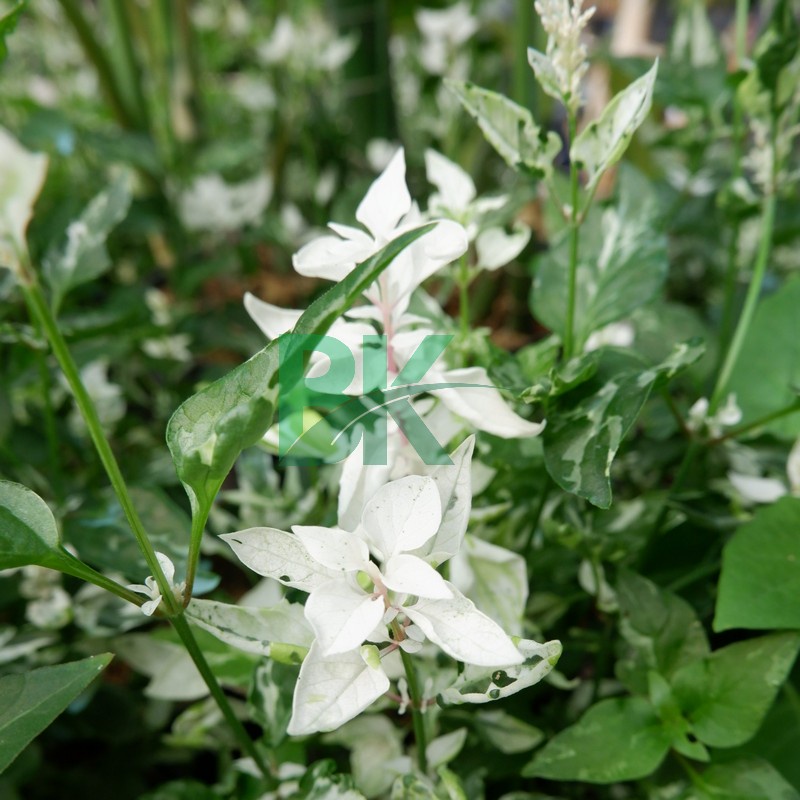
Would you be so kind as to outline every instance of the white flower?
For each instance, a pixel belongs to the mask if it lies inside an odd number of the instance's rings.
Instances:
[[[214,173],[197,177],[188,189],[182,192],[178,198],[178,213],[184,226],[191,231],[206,231],[214,233],[222,233],[235,231],[249,224],[258,223],[272,195],[272,182],[267,174],[258,175],[250,180],[235,184],[227,184],[219,174]]]
[[[4,129],[0,127],[0,266],[16,270],[21,256],[27,250],[25,233],[32,214],[33,205],[41,190],[46,176],[48,160],[46,155],[31,153],[24,148]]]
[[[433,477],[410,476],[382,486],[365,508],[356,532],[310,526],[293,526],[293,534],[269,528],[256,528],[223,536],[243,562],[257,572],[309,593],[304,613],[317,636],[298,676],[289,731],[293,736],[334,728],[357,714],[388,689],[389,683],[379,660],[400,647],[416,650],[422,635],[458,661],[483,666],[503,666],[522,663],[522,656],[504,631],[434,569],[425,554],[434,548],[443,518],[442,496]],[[365,642],[389,643],[382,651]],[[469,504],[471,498],[462,496],[460,502]]]
[[[135,584],[129,585],[125,588],[151,598],[141,606],[141,612],[147,616],[153,615],[163,599],[156,581],[154,577],[148,576],[145,580],[145,584]],[[171,586],[175,598],[182,602],[185,589],[185,581],[178,584],[173,583],[175,572],[174,563],[164,554],[156,551],[156,556],[167,581]]]
[[[777,478],[772,478],[738,473],[732,471],[728,473],[728,478],[743,502],[747,504],[771,503],[790,493],[795,496],[800,496],[800,438],[794,442],[786,464],[787,478],[786,482]]]
[[[434,75],[441,75],[445,73],[449,62],[457,53],[459,49],[479,28],[479,21],[470,11],[468,2],[461,1],[443,10],[421,9],[415,12],[415,20],[424,39],[419,54],[420,61],[427,72]]]
[[[715,438],[721,436],[724,428],[734,426],[742,420],[742,412],[737,403],[735,393],[730,393],[727,398],[725,404],[718,409],[715,414],[709,416],[709,401],[704,397],[697,400],[689,410],[686,425],[690,431],[700,431],[705,425],[710,436]]]
[[[465,226],[470,242],[474,242],[477,256],[477,268],[493,270],[505,265],[517,257],[530,240],[531,232],[527,226],[518,223],[514,225],[512,233],[508,233],[502,228],[495,225],[484,226],[483,219],[487,213],[502,208],[508,201],[507,196],[477,198],[476,188],[469,174],[456,164],[434,150],[428,149],[425,153],[426,174],[428,179],[438,191],[429,198],[429,214],[447,217]]]
[[[580,83],[588,68],[587,51],[581,40],[583,31],[595,10],[594,6],[583,12],[583,0],[536,0],[535,8],[548,35],[546,55],[532,48],[528,50],[529,62],[544,90],[552,96],[560,100],[574,113],[580,105]]]

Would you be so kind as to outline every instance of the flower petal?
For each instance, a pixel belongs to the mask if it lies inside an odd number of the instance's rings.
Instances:
[[[331,581],[316,589],[310,594],[305,606],[305,615],[314,630],[324,655],[332,655],[352,650],[362,644],[382,619],[385,609],[382,597],[368,594],[347,580],[338,579]]]
[[[421,546],[437,532],[442,516],[440,497],[436,484],[430,477],[410,476],[389,483],[380,488],[364,510],[362,525],[369,540],[379,552],[382,560],[386,561],[396,553],[409,551]]]
[[[311,557],[324,566],[330,569],[340,571],[354,571],[363,569],[369,558],[369,552],[366,543],[353,533],[317,526],[304,526],[294,525],[291,529],[303,544]]]
[[[438,190],[435,205],[451,213],[457,214],[464,211],[475,197],[476,193],[474,182],[467,172],[458,165],[433,149],[426,149],[425,155],[426,174],[429,182],[433,184]]]
[[[305,735],[320,731],[332,731],[356,716],[389,689],[390,683],[382,668],[369,666],[357,650],[326,657],[322,656],[320,644],[315,642],[303,662],[294,693],[292,716],[287,731],[292,736]]]
[[[299,310],[288,309],[276,306],[261,300],[247,291],[244,296],[244,306],[251,318],[270,341],[277,338],[282,334],[292,329],[299,319],[303,312]]]
[[[787,489],[783,482],[778,479],[747,475],[732,472],[728,472],[728,478],[745,503],[772,503],[787,494]]]
[[[426,637],[436,644],[450,656],[465,663],[483,666],[503,666],[522,663],[523,658],[507,634],[491,619],[476,609],[475,605],[451,584],[446,583],[454,598],[447,600],[420,600],[412,606],[403,608],[404,614],[425,633]]]
[[[292,258],[292,262],[295,269],[299,274],[309,277],[318,277],[336,281],[340,281],[349,274],[357,263],[370,255],[370,251],[360,244],[349,240],[344,240],[334,236],[323,236],[313,240],[301,248]]]
[[[152,600],[145,602],[141,607],[141,612],[147,616],[152,616],[155,612],[160,604],[162,599],[160,594]]]
[[[312,558],[298,537],[287,532],[271,528],[252,528],[241,531],[225,534],[220,537],[228,543],[242,562],[259,574],[276,579],[285,585],[309,592],[336,577],[339,573],[324,566]]]
[[[544,428],[544,423],[531,422],[517,415],[506,403],[497,389],[492,387],[492,383],[485,369],[480,366],[444,372],[441,376],[442,382],[455,383],[476,384],[476,389],[458,388],[438,390],[434,393],[449,409],[469,422],[476,428],[503,438],[515,438],[537,436]]]
[[[175,566],[169,557],[160,552],[156,552],[156,557],[166,579],[168,584],[173,584],[175,573]]]
[[[381,175],[372,184],[356,210],[356,219],[366,227],[375,238],[390,239],[400,220],[411,209],[411,198],[405,180],[406,165],[403,148],[400,148]]]
[[[430,599],[450,599],[452,595],[445,580],[435,569],[418,557],[410,554],[397,554],[390,558],[383,571],[383,583],[391,590]]]

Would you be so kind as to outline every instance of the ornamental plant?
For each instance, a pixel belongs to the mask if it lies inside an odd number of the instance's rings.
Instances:
[[[359,36],[348,3],[267,5],[59,0],[35,5],[22,0],[0,7],[0,612],[0,796],[114,796],[149,800],[591,798],[800,798],[797,652],[800,647],[800,468],[796,273],[800,22],[788,0],[709,17],[700,1],[679,4],[666,43],[622,41],[625,17],[616,17],[605,47],[603,11],[576,0],[370,8]]]

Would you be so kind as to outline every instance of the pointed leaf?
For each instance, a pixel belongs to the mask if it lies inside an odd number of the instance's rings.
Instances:
[[[358,650],[322,658],[320,645],[315,642],[303,662],[294,695],[293,712],[288,731],[290,735],[299,736],[321,731],[332,731],[356,716],[389,689],[389,680],[381,668],[369,666]]]
[[[759,510],[749,522],[739,528],[724,548],[714,624],[715,631],[733,628],[780,629],[800,629],[800,498],[786,497],[774,504]]]
[[[728,763],[712,765],[702,773],[701,778],[694,790],[696,800],[800,800],[800,793],[786,781],[782,775],[768,762],[758,758],[745,758]]]
[[[252,528],[241,531],[225,534],[220,537],[228,543],[242,562],[259,574],[276,579],[285,585],[308,592],[338,576],[338,572],[325,567],[310,556],[299,538],[292,534],[272,528]]]
[[[101,654],[79,661],[36,669],[28,672],[8,675],[0,677],[0,774],[4,771],[24,748],[59,716],[70,703],[75,700],[112,659],[112,654]]]
[[[207,631],[220,640],[246,652],[269,656],[271,642],[309,647],[313,640],[313,635],[306,622],[302,605],[282,600],[276,605],[266,608],[255,608],[234,605],[211,600],[193,599],[186,610],[186,615],[193,624]]]
[[[278,391],[279,340],[274,340],[249,360],[184,402],[174,413],[167,426],[167,442],[179,477],[190,499],[193,515],[204,522],[219,488],[242,450],[260,440],[272,423]],[[406,247],[432,229],[431,224],[404,233],[355,269],[345,278],[312,303],[294,327],[294,334],[324,334],[333,322],[346,311]],[[294,338],[292,347],[303,346]]]
[[[550,673],[558,661],[562,652],[562,644],[557,640],[541,643],[532,640],[520,639],[516,645],[524,660],[521,664],[490,669],[467,664],[454,683],[440,695],[442,701],[448,704],[460,704],[465,703],[482,704],[513,695],[537,683]]]
[[[604,700],[589,708],[579,721],[549,740],[545,746],[523,770],[523,775],[554,780],[568,780],[599,784],[608,784],[640,779],[650,775],[660,764],[670,748],[671,736],[662,726],[654,710],[646,700],[634,697]]]
[[[606,107],[599,118],[589,123],[573,142],[570,151],[570,157],[581,168],[587,171],[587,191],[592,192],[604,172],[621,158],[636,131],[645,119],[651,107],[653,91],[658,67],[657,61],[645,74],[616,95]]]
[[[672,681],[674,695],[698,739],[711,747],[733,747],[745,743],[756,733],[793,664],[800,646],[800,633],[779,633],[732,644],[684,667],[675,674]]]
[[[477,609],[472,601],[465,597],[452,584],[445,582],[453,594],[453,599],[439,600],[420,599],[413,605],[403,606],[403,612],[422,630],[426,637],[455,659],[470,664],[482,666],[508,666],[522,663],[524,658],[500,626]]]
[[[551,132],[545,133],[534,121],[529,111],[503,95],[476,86],[470,83],[446,80],[446,85],[478,124],[487,140],[510,167],[535,175],[549,175],[552,170],[552,162],[562,145],[557,134]]]

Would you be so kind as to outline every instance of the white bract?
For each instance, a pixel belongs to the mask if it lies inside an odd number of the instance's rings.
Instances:
[[[257,572],[309,593],[304,613],[316,637],[299,673],[289,731],[293,736],[334,729],[363,710],[390,687],[380,660],[398,648],[414,653],[425,637],[458,661],[481,666],[507,666],[521,663],[523,658],[505,632],[433,568],[427,548],[441,530],[444,510],[439,484],[432,477],[411,476],[383,485],[367,504],[356,532],[310,526],[294,526],[291,533],[268,528],[251,529],[223,536],[243,562]],[[468,506],[472,498],[462,494],[457,501]]]
[[[20,259],[27,250],[26,241],[26,230],[31,217],[34,203],[40,192],[47,172],[48,160],[46,155],[29,152],[19,144],[15,138],[4,129],[0,127],[0,267],[6,267],[14,271],[18,271]]]
[[[508,263],[518,256],[530,240],[531,232],[527,226],[517,223],[510,234],[501,227],[486,223],[484,219],[488,213],[501,209],[508,201],[507,195],[478,199],[476,188],[469,174],[458,165],[434,150],[428,149],[425,153],[426,174],[428,179],[438,191],[429,198],[429,215],[447,217],[465,226],[470,242],[474,242],[477,258],[476,266],[480,269],[494,270]]]
[[[143,584],[135,584],[129,585],[125,588],[151,598],[141,606],[141,612],[147,616],[153,615],[163,599],[156,580],[153,576],[148,576]],[[171,586],[175,598],[182,602],[185,589],[185,581],[174,585],[175,566],[169,557],[162,553],[156,551],[156,556],[167,581]]]
[[[189,231],[205,231],[213,233],[223,233],[235,231],[249,224],[254,224],[259,221],[272,195],[272,182],[268,175],[262,174],[246,181],[235,184],[228,184],[219,174],[213,173],[197,177],[189,187],[178,196],[178,213],[183,224]]]
[[[452,58],[456,56],[461,46],[476,33],[480,26],[478,19],[471,12],[468,3],[463,1],[441,10],[429,9],[420,9],[415,12],[415,20],[423,38],[419,54],[420,61],[425,70],[432,75],[444,75]]]

